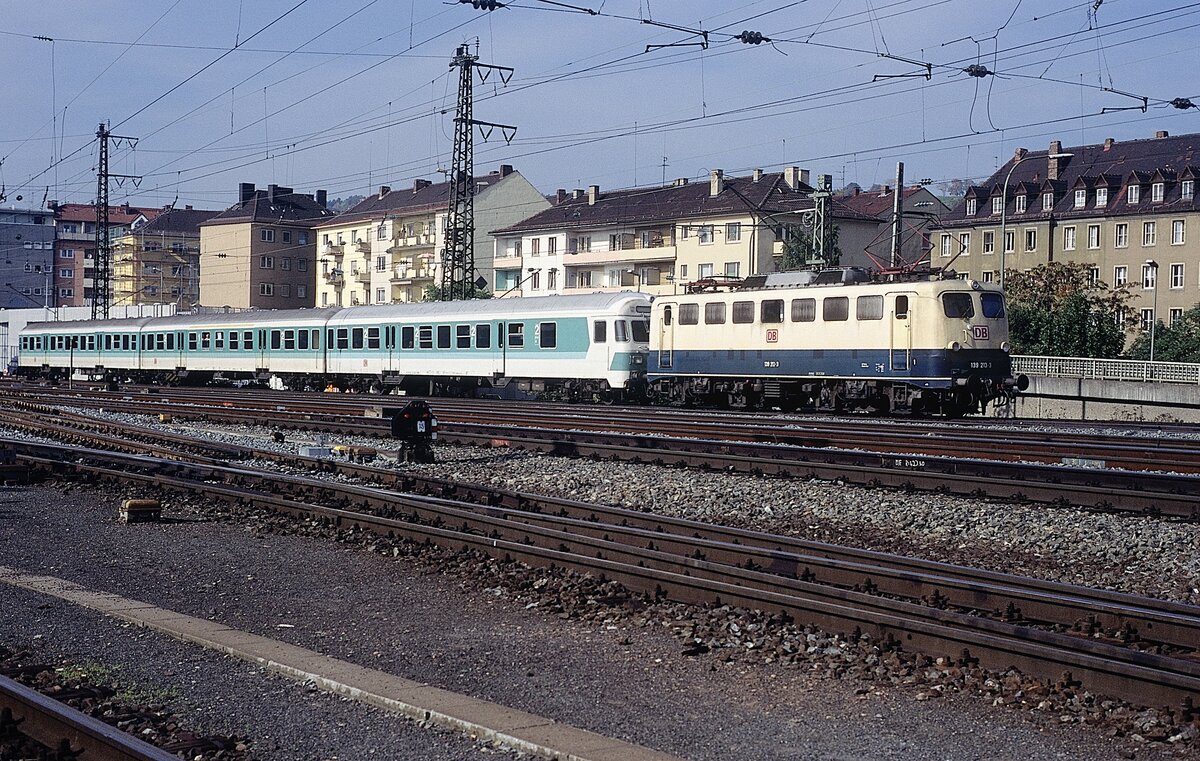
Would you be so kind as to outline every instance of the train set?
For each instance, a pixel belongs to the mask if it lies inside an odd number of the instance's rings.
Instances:
[[[110,380],[191,385],[250,380],[298,390],[329,388],[414,394],[532,398],[749,408],[856,410],[960,415],[1010,401],[1025,380],[1012,377],[1003,294],[995,286],[934,276],[891,282],[872,281],[858,269],[814,273],[804,281],[782,273],[730,288],[702,287],[686,294],[656,297],[630,292],[333,308],[179,315],[161,318],[31,323],[20,333],[19,374],[59,378],[76,371]]]

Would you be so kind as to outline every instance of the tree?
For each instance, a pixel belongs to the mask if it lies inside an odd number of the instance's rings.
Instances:
[[[1127,322],[1129,294],[1126,287],[1111,288],[1101,281],[1092,280],[1089,265],[1077,262],[1054,262],[1037,267],[1028,273],[1008,272],[1006,283],[1010,337],[1014,353],[1035,355],[1110,358],[1118,356],[1125,345]]]
[[[442,288],[438,285],[434,284],[430,284],[424,287],[423,296],[424,301],[437,301],[441,300]],[[493,294],[485,289],[478,289],[472,282],[467,285],[467,295],[469,299],[491,299]]]
[[[1155,328],[1155,361],[1200,363],[1200,303],[1187,311],[1170,327],[1159,321]],[[1133,344],[1129,353],[1133,359],[1149,360],[1149,331],[1143,331]]]
[[[784,227],[784,240],[783,255],[779,266],[782,272],[801,269],[812,266],[814,260],[816,256],[816,249],[812,230],[807,225],[799,224],[791,224]],[[838,241],[838,225],[832,224],[830,240],[833,254],[830,260],[834,262],[839,261],[842,253]]]

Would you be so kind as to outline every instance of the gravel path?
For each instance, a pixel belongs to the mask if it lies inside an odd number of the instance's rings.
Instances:
[[[170,515],[187,520],[167,524],[124,526],[114,521],[119,494],[81,490],[13,489],[0,492],[0,558],[23,570],[54,575],[311,648],[354,662],[484,698],[695,759],[915,759],[1122,758],[1135,747],[1140,758],[1169,758],[1167,749],[1111,740],[1099,729],[1025,718],[1040,713],[1031,705],[999,710],[978,699],[955,695],[922,701],[916,687],[827,679],[815,672],[706,654],[684,658],[669,625],[635,617],[573,618],[540,607],[500,585],[481,590],[473,578],[319,538],[268,533],[260,526],[206,520],[184,500],[169,501]],[[179,711],[207,731],[247,735],[258,758],[473,758],[485,752],[461,738],[422,731],[408,723],[268,677],[248,666],[0,585],[0,639],[13,642],[38,636],[48,652],[120,665],[134,677],[179,693]]]

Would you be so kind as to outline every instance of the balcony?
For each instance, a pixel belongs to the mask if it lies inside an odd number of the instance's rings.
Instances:
[[[340,286],[344,281],[344,273],[338,269],[334,269],[324,274],[324,278],[327,283]]]
[[[567,251],[562,263],[567,266],[616,264],[624,265],[657,262],[674,262],[677,257],[677,247],[673,245],[657,245],[649,246],[634,245],[635,241],[627,241],[627,245],[610,248],[608,244],[595,244],[588,250],[581,250],[577,252]]]
[[[357,282],[365,284],[369,284],[371,281],[371,274],[369,270],[356,270],[351,273],[352,278]]]
[[[344,244],[338,243],[325,243],[322,248],[322,256],[343,256],[345,247]]]
[[[389,280],[393,284],[407,284],[422,280],[431,280],[433,276],[433,268],[424,265],[418,266],[397,265],[394,269],[392,275]]]
[[[369,254],[371,251],[371,247],[369,241],[359,239],[354,242],[353,249],[359,253]]]
[[[435,237],[433,234],[416,234],[411,236],[401,236],[394,239],[391,246],[386,250],[390,253],[395,253],[402,250],[406,250],[420,246],[433,246]]]

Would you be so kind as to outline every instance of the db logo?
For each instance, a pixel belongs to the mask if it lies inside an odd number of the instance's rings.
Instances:
[[[766,332],[766,342],[770,343],[774,343],[778,342],[779,336],[779,329],[768,329]]]
[[[989,340],[990,334],[989,326],[984,325],[979,326],[972,326],[972,335],[975,340]]]

